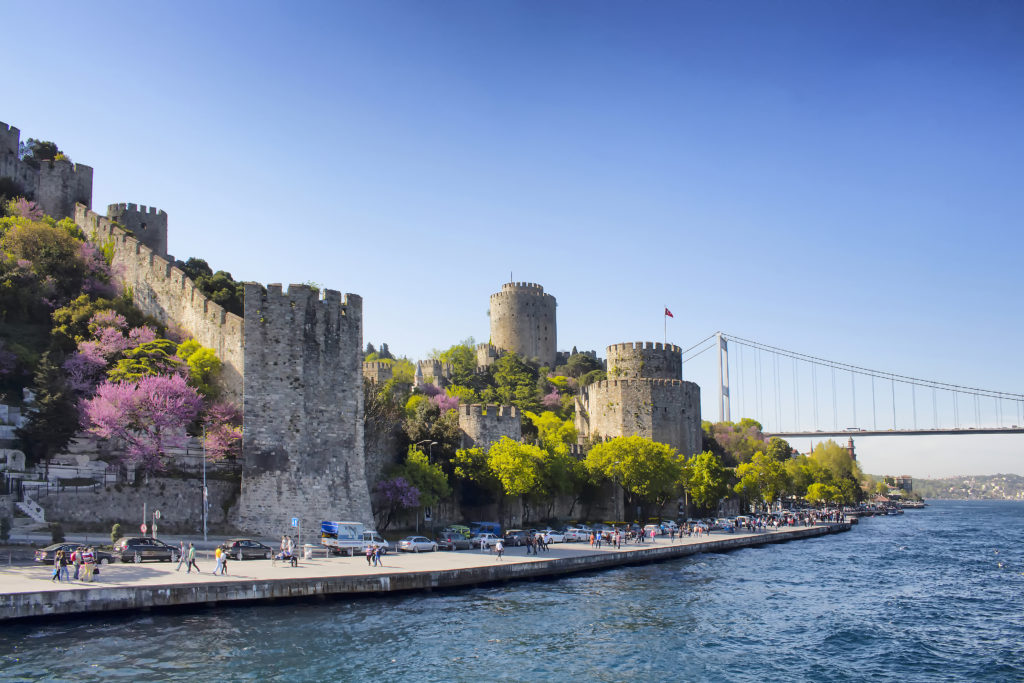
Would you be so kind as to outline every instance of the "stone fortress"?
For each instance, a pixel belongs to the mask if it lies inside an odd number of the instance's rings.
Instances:
[[[21,160],[19,156],[20,134],[19,129],[0,122],[0,178],[9,178],[18,185],[23,193],[33,199],[46,214],[55,217],[73,217],[76,203],[84,204],[87,208],[91,206],[92,196],[93,171],[91,167],[62,160],[40,162],[38,168]]]
[[[581,439],[595,440],[637,435],[670,445],[686,456],[700,452],[702,444],[700,389],[695,383],[682,381],[681,349],[675,345],[646,342],[613,344],[607,348],[608,379],[596,382],[582,388],[576,402],[576,427]]]
[[[91,210],[92,169],[87,166],[44,162],[38,172],[17,159],[19,131],[0,122],[0,177],[10,177],[31,193],[49,216],[72,217],[92,243],[113,249],[113,267],[132,292],[135,304],[144,312],[214,350],[223,363],[222,386],[225,396],[243,407],[242,490],[231,521],[255,534],[278,535],[292,517],[298,517],[304,529],[314,529],[321,519],[350,519],[373,524],[368,481],[381,468],[368,466],[364,409],[363,379],[382,384],[392,378],[390,363],[363,363],[362,297],[331,290],[319,291],[303,285],[245,284],[244,320],[207,298],[177,266],[168,251],[168,216],[163,210],[131,203],[109,204],[105,217]],[[678,347],[647,342],[608,346],[608,379],[583,388],[577,402],[577,425],[581,442],[638,434],[671,445],[687,456],[701,450],[699,387],[681,380],[681,355]],[[537,283],[509,282],[489,298],[491,343],[478,346],[478,369],[483,370],[509,350],[551,368],[568,360],[569,353],[557,351],[556,300]],[[521,439],[521,415],[513,406],[464,405],[458,408],[463,447],[486,447],[504,436]],[[417,364],[416,385],[431,382],[441,386],[451,373],[450,365],[430,360]]]

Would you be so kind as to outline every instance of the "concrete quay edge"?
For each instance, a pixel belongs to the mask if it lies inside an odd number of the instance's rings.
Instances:
[[[482,566],[437,570],[316,577],[232,580],[223,582],[103,587],[5,593],[0,594],[0,622],[72,615],[133,611],[280,600],[439,590],[550,577],[663,561],[708,552],[720,552],[816,537],[850,530],[852,524],[845,522],[796,528],[775,532],[733,537],[719,537],[684,545],[630,547],[622,550],[522,562],[496,562]]]

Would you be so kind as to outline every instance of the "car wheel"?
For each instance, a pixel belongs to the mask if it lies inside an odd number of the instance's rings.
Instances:
[[[106,565],[110,563],[110,559],[108,558],[103,558],[99,560],[99,564],[102,565]]]
[[[431,550],[432,552],[436,552],[438,550],[438,546],[436,544],[432,546]]]
[[[133,562],[137,564],[141,563],[142,559],[141,555],[137,552],[136,552],[133,557]]]
[[[264,554],[264,559],[271,559],[271,555],[270,551],[266,551]]]
[[[240,549],[237,553],[235,560],[241,561],[245,558],[243,558],[243,554],[241,550]]]
[[[413,552],[418,553],[419,551],[418,545],[413,547]]]

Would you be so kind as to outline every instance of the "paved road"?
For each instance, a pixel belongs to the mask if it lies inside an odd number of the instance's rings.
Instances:
[[[215,563],[207,553],[197,561],[202,572],[198,574],[175,570],[175,563],[114,564],[103,566],[95,583],[68,582],[60,583],[51,581],[52,566],[38,564],[29,566],[0,566],[0,594],[100,588],[186,584],[243,580],[260,581],[280,579],[370,575],[376,574],[449,570],[485,566],[500,562],[491,551],[464,550],[455,552],[415,553],[390,553],[384,557],[384,568],[368,567],[365,556],[347,557],[325,557],[321,554],[313,559],[301,561],[298,567],[266,560],[229,561],[227,577],[210,575]],[[538,562],[586,554],[633,551],[652,547],[649,541],[643,544],[627,544],[619,551],[605,544],[599,550],[586,543],[551,544],[549,552],[541,552],[539,557],[525,555],[525,547],[506,549],[502,562],[511,563]],[[729,538],[770,535],[776,532],[744,533],[716,533],[708,536],[677,539],[673,542],[666,537],[659,538],[653,547],[675,545],[697,544]]]

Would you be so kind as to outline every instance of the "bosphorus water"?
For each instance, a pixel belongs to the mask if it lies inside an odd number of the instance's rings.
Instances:
[[[278,604],[22,623],[0,627],[0,680],[38,680],[359,680],[476,681],[481,679],[631,681],[1024,681],[1024,504],[1009,502],[939,502],[897,517],[865,519],[849,533],[720,554],[706,554],[655,564],[556,579],[436,593]]]

